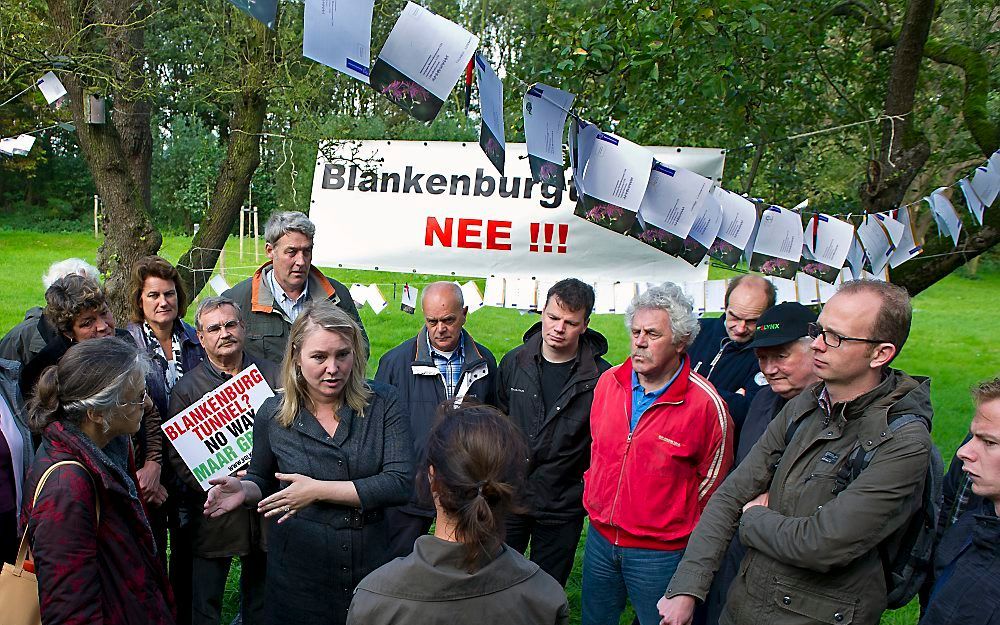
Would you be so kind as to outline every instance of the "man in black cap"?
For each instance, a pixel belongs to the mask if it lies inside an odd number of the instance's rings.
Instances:
[[[813,371],[812,340],[808,335],[808,325],[817,320],[817,314],[799,303],[789,301],[770,308],[759,318],[753,340],[749,346],[758,358],[760,370],[758,383],[761,387],[750,404],[742,429],[737,432],[737,448],[733,469],[743,460],[785,403],[819,380]],[[730,585],[746,552],[737,535],[733,538],[703,606],[706,625],[716,625],[719,621]]]

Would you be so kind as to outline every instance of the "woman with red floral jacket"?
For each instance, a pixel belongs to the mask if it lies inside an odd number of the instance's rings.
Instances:
[[[150,365],[147,357],[134,346],[118,338],[110,337],[76,343],[58,362],[41,373],[35,396],[28,405],[30,426],[42,433],[43,443],[26,479],[22,518],[27,533],[38,580],[42,624],[69,625],[97,623],[119,625],[173,625],[175,621],[171,595],[152,534],[136,484],[135,467],[129,436],[140,428],[144,405],[149,402],[144,380]],[[65,461],[74,462],[56,467],[35,498],[37,481],[52,464]]]

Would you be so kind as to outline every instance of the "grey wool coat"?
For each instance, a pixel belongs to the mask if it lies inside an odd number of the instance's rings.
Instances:
[[[346,405],[339,410],[340,424],[331,438],[311,413],[302,406],[290,428],[283,427],[274,419],[284,395],[268,399],[257,413],[254,426],[254,447],[247,478],[259,486],[264,498],[285,486],[274,477],[274,473],[295,473],[326,481],[353,480],[361,502],[361,509],[321,501],[303,508],[281,524],[269,523],[266,587],[266,624],[308,623],[312,625],[344,625],[354,588],[365,576],[388,561],[386,531],[381,509],[406,502],[410,494],[413,470],[408,418],[394,387],[369,381],[373,393],[362,417]]]

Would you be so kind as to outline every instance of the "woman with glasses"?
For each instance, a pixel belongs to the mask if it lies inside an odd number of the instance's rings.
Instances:
[[[155,543],[137,487],[134,458],[129,440],[141,427],[144,406],[149,405],[145,381],[150,365],[145,355],[129,342],[113,337],[83,342],[70,347],[58,363],[44,370],[28,408],[30,426],[42,435],[43,443],[26,479],[22,517],[38,581],[42,624],[88,623],[173,625],[172,602],[164,571],[156,552],[164,547]]]

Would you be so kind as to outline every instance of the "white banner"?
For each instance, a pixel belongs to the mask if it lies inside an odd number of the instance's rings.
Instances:
[[[161,426],[167,437],[206,492],[211,486],[207,483],[211,478],[231,474],[248,463],[252,453],[254,415],[266,399],[273,396],[273,392],[255,364],[240,372],[224,384],[208,392],[188,408]]]
[[[320,153],[314,177],[310,216],[317,228],[313,261],[317,266],[479,277],[505,276],[555,280],[572,276],[586,281],[677,282],[704,281],[707,276],[707,262],[696,268],[634,239],[613,232],[574,215],[576,191],[568,185],[566,191],[532,181],[524,144],[507,144],[507,175],[501,178],[476,143],[451,142],[362,141],[357,157],[383,159],[367,171],[365,166],[341,162],[328,163]],[[691,170],[719,182],[726,154],[720,149],[661,147],[650,149],[662,163]],[[349,147],[337,156],[350,157]]]

